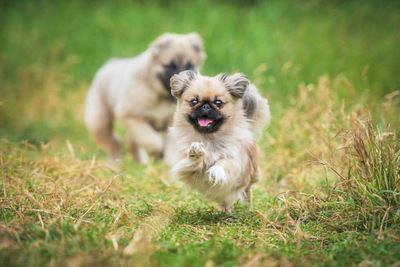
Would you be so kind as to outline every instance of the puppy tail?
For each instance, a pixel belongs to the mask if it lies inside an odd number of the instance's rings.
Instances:
[[[259,93],[256,87],[252,84],[250,84],[247,89],[243,97],[243,107],[245,111],[246,116],[248,119],[252,127],[252,131],[254,132],[256,136],[260,135],[263,129],[270,123],[271,117],[269,105],[267,99],[262,97]]]

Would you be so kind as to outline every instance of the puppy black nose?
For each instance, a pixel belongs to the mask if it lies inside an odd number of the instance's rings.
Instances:
[[[202,108],[203,111],[210,111],[211,109],[210,105],[206,103],[206,104],[203,105]]]
[[[183,69],[186,70],[193,70],[194,69],[194,65],[190,62],[188,62],[184,67]]]

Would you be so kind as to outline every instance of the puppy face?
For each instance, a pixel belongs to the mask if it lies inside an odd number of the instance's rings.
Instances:
[[[204,60],[205,56],[202,39],[197,33],[181,34],[166,33],[161,36],[151,44],[150,49],[153,59],[153,64],[156,75],[166,90],[170,93],[170,79],[173,75],[185,70],[191,70],[198,71]]]
[[[223,74],[213,77],[206,77],[192,71],[184,71],[177,75],[174,75],[171,79],[172,94],[178,99],[178,103],[176,115],[178,120],[183,120],[187,122],[188,126],[192,127],[198,132],[204,134],[214,133],[223,128],[231,127],[235,118],[243,114],[242,104],[240,100],[244,94],[249,82],[245,76],[241,74],[237,74],[229,75]]]

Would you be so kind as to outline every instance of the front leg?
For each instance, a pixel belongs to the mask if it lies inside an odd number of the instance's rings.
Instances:
[[[193,161],[197,161],[202,160],[203,157],[205,153],[205,148],[202,142],[193,142],[189,148],[188,153],[188,158],[192,160]]]
[[[240,174],[240,162],[238,162],[232,159],[225,158],[219,160],[215,162],[213,166],[209,168],[207,172],[209,180],[214,186],[219,185],[227,185],[232,183],[236,181],[238,178]]]
[[[164,140],[162,135],[153,128],[149,122],[143,119],[134,117],[123,117],[123,122],[126,128],[128,137],[129,149],[134,159],[142,163],[145,163],[149,160],[141,154],[139,150],[144,149],[148,153],[154,157],[158,157],[162,156],[164,145]]]
[[[231,214],[232,212],[232,203],[226,202],[226,201],[224,202],[219,204],[219,210],[222,212],[226,212],[224,213]]]
[[[158,131],[165,131],[169,125],[171,125],[172,120],[175,109],[175,105],[172,101],[168,100],[166,101],[162,101],[158,103],[150,109],[146,111],[146,113],[152,120],[152,126]]]
[[[220,210],[229,214],[232,212],[232,206],[234,202],[238,199],[238,195],[234,188],[238,186],[238,184],[241,172],[240,162],[236,161],[233,159],[225,159],[227,158],[219,160],[211,167],[207,170],[209,180],[212,185],[218,187],[225,188],[229,191],[231,191],[231,194],[227,195],[223,201],[219,203]]]
[[[172,172],[173,176],[179,179],[184,180],[190,178],[194,175],[201,172],[203,168],[203,159],[205,152],[204,145],[200,142],[193,142],[189,148],[186,157],[181,160],[173,167]]]

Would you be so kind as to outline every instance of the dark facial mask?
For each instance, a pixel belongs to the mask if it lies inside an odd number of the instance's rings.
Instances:
[[[169,64],[165,65],[163,71],[157,75],[158,78],[163,85],[166,90],[168,91],[171,98],[175,99],[171,94],[170,80],[172,76],[186,70],[191,70],[195,69],[193,64],[189,62],[184,65],[180,65],[173,61],[172,60]]]
[[[207,102],[203,102],[189,114],[187,118],[189,122],[198,132],[203,133],[211,133],[216,132],[220,128],[223,123],[225,119],[222,113],[216,108]]]

